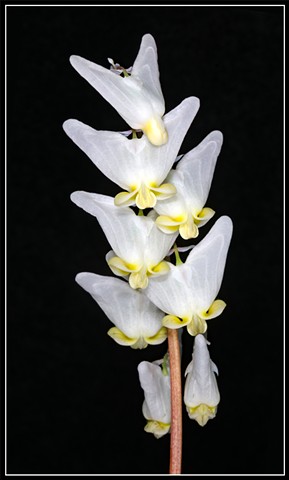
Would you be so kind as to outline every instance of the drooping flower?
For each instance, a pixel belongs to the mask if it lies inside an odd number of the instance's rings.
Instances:
[[[76,282],[92,296],[109,319],[115,326],[108,331],[108,335],[114,339],[118,344],[131,346],[133,348],[145,348],[148,344],[155,345],[162,343],[167,338],[167,332],[166,328],[162,326],[162,321],[163,313],[140,291],[132,289],[125,281],[118,279],[87,272],[83,272],[76,275]]]
[[[149,433],[153,433],[157,439],[169,432],[171,419],[170,390],[170,382],[169,367],[165,356],[163,360],[153,362],[143,361],[138,365],[139,380],[144,393],[145,398],[142,409],[144,417],[148,420],[144,430]],[[164,363],[166,364],[164,369]]]
[[[204,426],[208,421],[216,416],[217,408],[220,401],[220,396],[215,374],[216,372],[218,375],[218,370],[216,366],[210,358],[206,338],[202,335],[198,334],[195,338],[194,343],[194,347],[192,359],[187,368],[185,374],[187,376],[184,391],[184,400],[189,417],[197,421],[200,426]]]
[[[158,146],[166,143],[168,137],[166,129],[162,119],[165,111],[165,104],[160,84],[157,54],[157,50],[154,38],[149,34],[145,34],[142,38],[142,40],[138,54],[131,69],[126,69],[119,66],[113,67],[114,63],[110,58],[109,60],[113,68],[106,68],[85,59],[79,56],[73,55],[70,58],[70,62],[77,72],[89,82],[117,111],[124,120],[134,129],[141,129],[147,136],[150,142]],[[113,70],[119,71],[121,69],[124,76],[115,74]]]
[[[125,277],[129,277],[129,283],[132,288],[146,288],[149,282],[149,278],[165,274],[169,271],[169,263],[164,260],[175,240],[177,236],[177,232],[170,235],[165,234],[158,229],[155,223],[154,219],[155,212],[153,211],[147,216],[142,216],[136,215],[130,207],[115,207],[113,198],[108,196],[80,191],[76,191],[71,196],[71,200],[77,205],[82,208],[87,212],[96,217],[107,238],[107,239],[113,249],[106,255],[106,259],[112,271],[117,275]]]
[[[232,233],[232,220],[226,216],[222,216],[216,222],[204,239],[194,247],[183,264],[177,266],[170,264],[170,271],[157,281],[152,278],[145,293],[151,301],[163,311],[167,313],[163,320],[163,326],[174,329],[186,326],[189,334],[194,336],[207,330],[207,320],[214,318],[221,314],[226,305],[224,301],[216,298],[220,288],[223,276],[227,255]]]
[[[182,157],[176,168],[169,173],[166,181],[175,186],[177,191],[176,195],[161,202],[154,207],[159,215],[156,221],[160,229],[164,232],[170,233],[178,230],[182,238],[187,239],[198,237],[199,228],[206,223],[215,213],[212,209],[204,206],[207,200],[214,172],[217,159],[222,145],[223,139],[222,133],[218,131],[213,131],[196,147]]]
[[[68,136],[83,150],[102,173],[126,191],[118,194],[115,199],[115,204],[125,206],[136,204],[140,209],[153,208],[158,200],[162,200],[170,197],[176,193],[176,188],[169,183],[163,183],[169,172],[174,162],[185,135],[199,108],[199,100],[195,97],[189,97],[173,110],[164,116],[163,120],[168,133],[168,142],[160,147],[153,146],[144,135],[140,138],[129,139],[121,133],[105,131],[98,131],[76,120],[71,119],[64,122],[63,127]]]

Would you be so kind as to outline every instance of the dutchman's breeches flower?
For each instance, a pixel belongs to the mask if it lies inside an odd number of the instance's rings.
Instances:
[[[177,232],[170,235],[165,234],[159,230],[155,223],[155,213],[153,210],[148,216],[142,216],[136,215],[130,207],[116,207],[112,197],[80,191],[72,193],[71,198],[72,201],[87,212],[96,217],[113,250],[107,254],[106,259],[112,271],[117,275],[129,278],[129,283],[132,288],[146,288],[149,282],[149,278],[165,274],[169,271],[169,263],[163,260],[167,255],[177,236]]]
[[[170,263],[170,271],[164,276],[158,279],[152,278],[145,293],[148,297],[158,308],[167,313],[163,320],[163,325],[172,329],[180,328],[186,325],[189,334],[194,336],[207,330],[206,321],[221,314],[226,305],[223,301],[215,298],[219,291],[223,276],[227,254],[232,234],[232,222],[229,217],[224,216],[219,218],[204,239],[194,247],[183,264],[175,266]]]
[[[178,231],[183,239],[197,238],[199,232],[198,228],[205,224],[216,213],[210,208],[204,208],[209,192],[217,159],[222,145],[223,139],[222,133],[218,131],[213,131],[196,147],[182,157],[178,163],[176,169],[171,171],[166,180],[176,188],[177,194],[171,198],[165,200],[154,207],[159,215],[156,221],[160,229],[164,232],[170,233],[174,231]]]
[[[220,396],[217,384],[215,373],[219,374],[216,366],[210,358],[207,346],[207,342],[204,336],[199,334],[195,337],[193,354],[192,359],[187,368],[185,374],[187,376],[184,391],[184,400],[189,417],[197,421],[200,426],[204,426],[209,420],[215,417],[217,410],[217,406],[220,401]]]
[[[155,207],[157,201],[166,199],[176,194],[176,187],[169,183],[163,183],[173,165],[185,135],[199,108],[199,100],[195,97],[189,97],[173,110],[164,116],[163,120],[168,133],[168,140],[166,144],[158,147],[153,146],[144,134],[141,138],[128,139],[121,133],[105,131],[98,131],[76,120],[71,119],[64,122],[63,127],[68,136],[83,150],[104,175],[125,190],[115,197],[115,204],[119,206],[128,206],[136,204],[139,209],[151,208]]]
[[[166,328],[162,326],[162,321],[163,313],[154,305],[149,300],[142,292],[131,288],[127,282],[113,277],[109,277],[87,272],[83,272],[76,275],[76,282],[85,290],[90,294],[104,312],[108,318],[115,326],[108,331],[108,335],[114,339],[118,344],[131,346],[133,348],[145,348],[148,344],[155,345],[164,342],[167,336],[167,332]]]
[[[138,54],[132,67],[127,70],[121,67],[117,67],[117,73],[122,70],[124,77],[115,73],[112,68],[108,69],[87,60],[79,56],[73,55],[70,58],[70,62],[80,75],[86,79],[118,112],[131,128],[136,129],[141,129],[145,134],[153,145],[159,146],[167,142],[168,136],[166,128],[162,118],[165,112],[165,104],[160,84],[156,45],[154,39],[151,34],[147,34],[142,37],[142,41]],[[109,63],[113,64],[110,58]]]
[[[169,368],[167,360],[167,356],[162,360],[151,363],[143,360],[138,366],[139,379],[144,392],[145,399],[142,408],[144,417],[148,420],[144,430],[149,433],[153,433],[156,438],[159,438],[168,433],[170,429],[171,415],[170,392],[170,381]]]

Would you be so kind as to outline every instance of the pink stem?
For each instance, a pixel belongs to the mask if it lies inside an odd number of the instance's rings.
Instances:
[[[180,350],[178,334],[178,330],[172,329],[168,329],[168,344],[170,367],[171,400],[171,419],[170,442],[170,469],[169,473],[174,474],[181,474],[182,452],[182,392],[181,371]]]

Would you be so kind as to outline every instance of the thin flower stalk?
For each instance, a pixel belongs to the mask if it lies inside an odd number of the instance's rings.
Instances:
[[[181,361],[179,339],[177,330],[168,329],[168,344],[170,368],[171,390],[171,427],[170,450],[170,474],[180,474],[182,465],[182,392],[181,369]]]

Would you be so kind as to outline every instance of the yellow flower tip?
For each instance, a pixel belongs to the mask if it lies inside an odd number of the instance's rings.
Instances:
[[[212,209],[208,207],[204,207],[199,213],[196,218],[200,220],[209,219],[213,217],[215,215],[215,211]]]
[[[136,196],[136,201],[135,199],[136,204],[139,209],[152,208],[156,205],[156,197],[154,193],[144,184],[141,184],[141,185],[138,192]]]
[[[176,187],[172,184],[168,183],[165,183],[157,187],[155,184],[150,184],[150,188],[159,200],[162,200],[167,199],[173,196],[177,193],[177,191]]]
[[[181,328],[187,325],[190,321],[189,319],[185,319],[185,318],[182,319],[174,315],[167,315],[163,317],[162,322],[163,326],[164,326],[171,329],[176,329]]]
[[[122,346],[130,346],[134,345],[137,341],[137,339],[128,337],[120,330],[116,327],[113,327],[109,329],[107,333],[115,342]]]
[[[205,426],[208,421],[208,420],[213,419],[216,415],[217,410],[217,406],[209,406],[205,404],[201,404],[195,407],[187,407],[187,411],[190,419],[196,420],[199,425],[201,426]]]
[[[183,239],[187,240],[189,239],[198,237],[199,233],[199,230],[197,226],[194,221],[193,216],[192,218],[188,218],[187,222],[184,223],[180,225],[179,229],[180,235]]]
[[[110,258],[107,262],[109,266],[115,275],[122,276],[127,276],[129,273],[134,272],[134,273],[140,270],[140,266],[136,264],[131,264],[127,263],[122,259],[119,257],[115,256]]]
[[[144,267],[137,272],[133,272],[129,277],[129,282],[130,286],[134,289],[143,289],[147,288],[148,284],[148,280],[147,271]]]
[[[226,306],[226,303],[222,300],[218,299],[214,301],[207,311],[205,311],[200,313],[200,317],[204,319],[210,319],[214,318],[218,316],[222,313]]]
[[[148,345],[147,341],[143,337],[139,337],[136,342],[130,345],[132,349],[143,349],[147,347]]]
[[[169,432],[170,428],[170,424],[168,424],[152,420],[149,420],[144,428],[145,431],[149,433],[152,433],[157,439],[162,437],[164,435]]]
[[[131,192],[121,192],[115,196],[114,201],[115,206],[130,206],[134,204],[135,202],[135,198],[137,194],[136,190]]]
[[[143,349],[145,348],[149,345],[143,337],[135,338],[131,338],[127,336],[120,330],[116,327],[112,327],[107,333],[115,342],[122,346],[129,346],[134,349]]]
[[[153,336],[149,337],[145,337],[145,340],[148,344],[153,345],[157,345],[162,343],[166,340],[167,336],[167,328],[165,327],[161,327],[161,329]]]
[[[203,334],[205,333],[207,329],[207,325],[206,321],[202,318],[196,315],[195,314],[193,318],[187,326],[187,330],[188,332],[191,336],[195,336],[199,334]]]
[[[150,275],[163,275],[167,273],[170,270],[169,263],[165,261],[161,261],[160,263],[150,268],[149,269],[148,271]]]
[[[144,132],[148,139],[152,144],[156,146],[160,146],[166,143],[167,143],[168,138],[168,134],[163,122],[161,118],[155,116],[148,120],[146,124],[142,127],[143,132]]]
[[[158,216],[156,220],[156,224],[158,227],[162,232],[170,234],[177,231],[179,229],[180,223],[183,221],[178,219],[174,219],[168,216],[167,216],[162,215]]]

